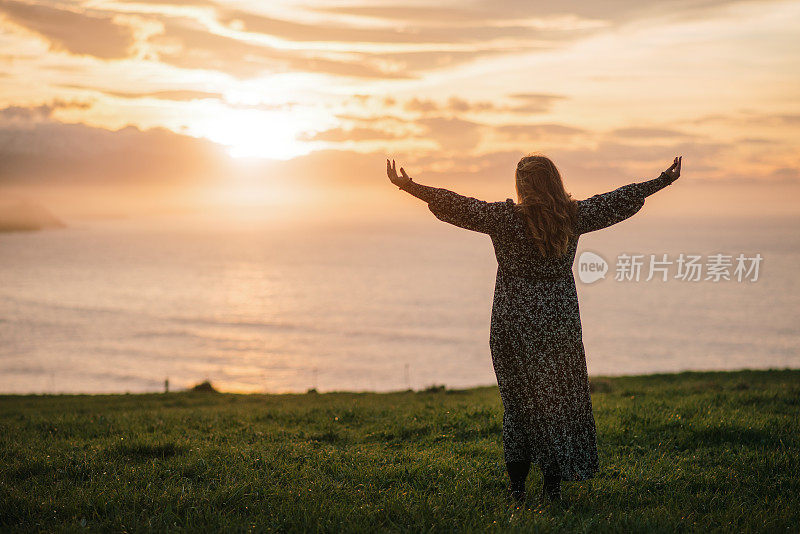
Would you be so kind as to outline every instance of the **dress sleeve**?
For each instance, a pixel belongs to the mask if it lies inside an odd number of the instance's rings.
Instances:
[[[489,234],[495,233],[501,230],[503,223],[508,212],[509,200],[501,202],[488,202],[471,197],[464,196],[443,188],[438,188],[422,185],[411,181],[405,185],[401,189],[427,202],[429,210],[440,220],[468,230]]]
[[[670,185],[673,181],[665,171],[660,176],[648,181],[632,183],[603,194],[598,194],[579,202],[578,231],[581,234],[605,228],[629,218],[635,214],[643,207],[646,197]]]

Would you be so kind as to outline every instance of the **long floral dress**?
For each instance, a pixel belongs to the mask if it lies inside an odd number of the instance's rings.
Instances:
[[[489,202],[463,196],[446,189],[421,185],[412,181],[400,188],[428,203],[429,210],[439,219],[462,228],[487,234],[491,237],[498,264],[490,325],[490,351],[504,409],[502,434],[505,462],[531,461],[551,473],[560,473],[562,480],[581,480],[593,477],[598,468],[595,421],[593,417],[578,301],[572,267],[580,235],[607,227],[630,217],[642,209],[645,197],[672,183],[669,175],[663,172],[657,179],[625,185],[609,192],[578,201],[577,216],[567,251],[562,257],[544,257],[535,247],[524,217],[516,208],[514,201]]]

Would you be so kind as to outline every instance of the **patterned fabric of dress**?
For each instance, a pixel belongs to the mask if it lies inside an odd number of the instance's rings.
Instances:
[[[629,184],[609,192],[578,201],[577,216],[567,251],[562,257],[544,257],[535,246],[525,218],[511,198],[500,202],[488,202],[460,195],[449,190],[410,182],[400,188],[428,203],[429,209],[438,219],[465,229],[488,234],[491,238],[498,265],[491,314],[489,346],[504,410],[502,436],[505,461],[532,461],[549,472],[560,472],[562,480],[581,480],[593,477],[598,468],[595,421],[593,417],[577,293],[572,270],[579,235],[608,227],[630,217],[643,208],[645,197],[671,184],[670,176],[663,172],[657,179]]]

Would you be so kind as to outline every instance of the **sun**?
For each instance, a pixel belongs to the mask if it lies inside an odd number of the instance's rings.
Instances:
[[[194,124],[191,128],[193,134],[204,137],[226,147],[231,156],[239,158],[266,158],[284,160],[307,154],[311,151],[311,145],[297,141],[297,136],[305,129],[289,111],[282,110],[224,109],[208,118]]]

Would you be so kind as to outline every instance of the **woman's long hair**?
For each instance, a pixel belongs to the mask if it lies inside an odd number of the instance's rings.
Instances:
[[[565,189],[560,173],[554,163],[547,157],[537,154],[528,154],[519,161],[515,174],[516,189],[518,200],[517,207],[525,216],[537,247],[543,256],[561,256],[566,252],[572,233],[573,223],[577,215],[577,202]]]

